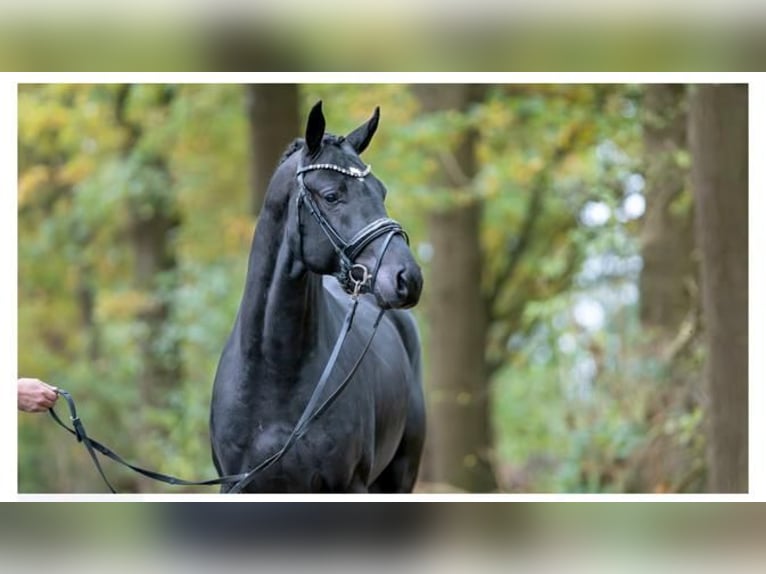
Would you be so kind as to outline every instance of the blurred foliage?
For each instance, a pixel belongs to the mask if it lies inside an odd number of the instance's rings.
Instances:
[[[652,18],[650,12],[639,18],[620,4],[598,6],[597,10],[578,12],[580,5],[560,6],[554,11],[534,2],[525,10],[517,10],[517,3],[496,6],[498,13],[481,10],[473,4],[463,12],[411,3],[401,6],[361,4],[317,10],[299,0],[281,4],[285,12],[262,10],[262,0],[254,12],[234,15],[229,10],[234,6],[216,7],[207,13],[154,14],[147,18],[140,7],[126,6],[128,14],[108,14],[114,6],[76,14],[65,2],[53,3],[22,18],[2,12],[5,3],[0,4],[0,71],[262,71],[440,71],[554,72],[563,71],[762,71],[765,42],[762,18],[738,13],[735,5],[724,16],[670,10]]]
[[[464,114],[451,111],[423,116],[407,85],[302,85],[302,116],[321,97],[330,131],[344,135],[381,106],[381,127],[365,158],[389,189],[388,212],[403,223],[427,275],[430,253],[425,214],[449,203],[480,197],[485,205],[482,238],[486,259],[482,281],[491,322],[486,358],[496,435],[494,464],[501,488],[511,491],[598,491],[701,489],[701,483],[685,476],[700,465],[702,412],[698,405],[672,403],[672,408],[655,409],[656,399],[680,379],[694,387],[700,362],[696,345],[680,368],[667,365],[637,321],[637,280],[641,262],[637,238],[641,193],[640,85],[494,85],[483,100]],[[192,479],[212,477],[207,428],[210,391],[216,363],[237,311],[254,223],[248,213],[247,125],[243,88],[238,85],[176,85],[170,108],[162,112],[156,102],[165,85],[136,86],[126,107],[128,119],[141,127],[142,136],[129,156],[121,152],[130,134],[114,115],[118,85],[73,85],[21,85],[19,95],[19,374],[43,379],[73,392],[90,433],[140,465]],[[139,345],[142,335],[137,316],[146,295],[135,289],[132,252],[128,245],[129,213],[157,205],[157,195],[175,200],[182,224],[172,233],[179,264],[164,296],[173,298],[174,312],[157,347],[180,341],[184,377],[173,382],[163,408],[147,408],[139,396]],[[55,429],[45,417],[20,415],[19,486],[22,492],[102,491],[83,448]],[[479,173],[463,194],[445,193],[431,183],[458,128],[472,126],[480,132]],[[638,456],[660,435],[681,444],[691,458],[661,480],[638,480]],[[107,465],[119,488],[135,491],[180,491],[135,478]],[[92,325],[83,320],[81,293],[83,278],[96,297]],[[169,177],[140,160],[159,155],[169,167]],[[425,338],[429,333],[421,309],[428,304],[428,285],[416,314]],[[100,343],[96,360],[89,346],[95,336]]]

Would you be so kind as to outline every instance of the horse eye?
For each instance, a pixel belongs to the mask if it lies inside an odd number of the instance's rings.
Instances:
[[[324,200],[328,203],[335,203],[339,198],[338,194],[334,192],[331,192],[325,195],[324,196]]]

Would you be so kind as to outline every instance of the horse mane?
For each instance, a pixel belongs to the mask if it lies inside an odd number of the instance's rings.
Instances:
[[[278,165],[280,165],[286,161],[290,157],[304,146],[305,142],[305,138],[296,138],[287,146],[280,159]],[[329,144],[330,145],[339,145],[345,138],[341,136],[337,136],[333,134],[324,134],[322,141],[323,145]]]

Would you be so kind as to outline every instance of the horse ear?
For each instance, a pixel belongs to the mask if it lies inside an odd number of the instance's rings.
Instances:
[[[305,139],[308,149],[310,155],[315,155],[319,150],[325,130],[325,120],[322,109],[322,102],[320,99],[313,107],[310,112],[306,128]]]
[[[379,107],[376,107],[371,118],[364,124],[358,127],[347,136],[346,139],[352,146],[358,154],[362,154],[369,144],[377,129],[379,121],[380,113]]]

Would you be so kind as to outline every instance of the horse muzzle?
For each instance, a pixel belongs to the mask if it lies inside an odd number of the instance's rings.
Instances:
[[[377,276],[373,293],[380,307],[386,309],[397,309],[414,307],[418,302],[422,291],[423,279],[421,271],[418,265],[414,262],[404,265],[394,265],[382,266]]]

